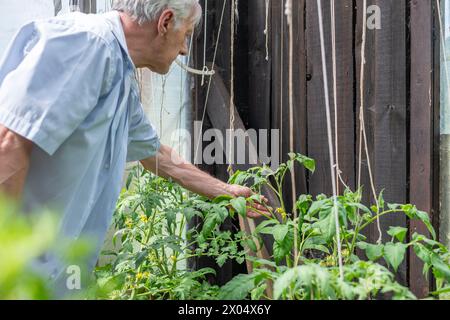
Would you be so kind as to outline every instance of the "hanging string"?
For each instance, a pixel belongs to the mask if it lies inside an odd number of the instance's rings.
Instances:
[[[265,0],[265,11],[266,9],[265,18],[265,31],[264,29],[265,38],[266,54],[266,58],[265,56],[266,61],[269,61],[269,16],[270,0]]]
[[[196,75],[207,76],[212,76],[216,73],[215,72],[214,70],[209,70],[206,65],[203,69],[204,70],[199,70],[192,68],[180,61],[181,60],[176,59],[175,61],[177,65],[181,67],[184,70],[188,72]]]
[[[180,102],[179,100],[180,109],[179,114],[177,119],[177,123],[176,127],[179,134],[178,139],[178,153],[181,153],[181,136],[180,132],[181,128],[182,117],[185,106],[183,102],[185,95],[185,90],[186,82],[187,82],[189,78],[189,74],[188,73],[186,74],[180,73],[180,88],[181,86],[180,95]],[[187,61],[186,65],[188,66],[190,65],[192,49],[193,42],[194,36],[195,31],[194,31],[191,36],[189,44],[189,48],[187,57]]]
[[[322,4],[321,0],[317,0],[319,27],[321,50],[322,61],[323,81],[325,100],[327,123],[328,139],[330,159],[331,178],[332,182],[333,194],[333,210],[335,218],[336,234],[337,246],[339,265],[340,276],[343,281],[344,278],[341,241],[339,217],[337,195],[337,186],[335,172],[335,168],[333,144],[332,134],[331,117],[329,100],[328,81],[326,58],[324,35],[323,25],[322,8]]]
[[[293,47],[294,47],[293,30],[292,0],[287,0],[285,7],[285,13],[287,17],[287,21],[289,29],[289,83],[288,87],[289,93],[289,122],[290,148],[290,152],[294,152],[294,113],[293,90]],[[293,212],[294,220],[297,220],[298,216],[296,205],[296,197],[295,170],[295,166],[292,166],[291,171],[291,183],[293,207]],[[295,224],[294,239],[294,261],[298,261],[298,237],[297,224]]]
[[[285,12],[282,11],[284,10],[280,10],[281,12],[281,30],[282,30],[280,38],[281,41],[280,46],[280,87],[280,130],[280,154],[282,155],[284,154],[283,145],[283,135],[284,123],[283,119],[284,111],[284,59],[284,26]],[[284,0],[281,0],[281,5],[283,9],[284,6]]]
[[[224,0],[223,3],[222,11],[219,26],[215,47],[213,59],[211,72],[214,72],[216,58],[217,56],[218,46],[221,34],[225,12],[226,7],[227,3],[227,0]],[[207,106],[209,99],[210,91],[212,82],[210,78],[209,80],[206,95],[200,127],[200,135],[203,131],[203,128],[206,114]],[[201,139],[197,139],[200,141],[198,141],[194,155],[194,161],[197,159],[200,146]],[[209,75],[210,77],[213,75]]]
[[[205,5],[204,24],[204,38],[203,57],[203,71],[207,71],[208,69],[206,65],[207,44],[207,32],[208,12],[208,0],[205,0]],[[201,86],[204,86],[205,79],[205,75],[202,75]]]
[[[337,73],[336,40],[336,25],[335,4],[335,0],[330,0],[331,18],[331,23],[332,45],[332,55],[333,77],[333,91],[334,113],[335,139],[335,151],[336,163],[335,167],[336,173],[336,182],[340,179],[339,154],[338,116],[337,91]],[[340,186],[338,182],[336,188],[337,195],[341,194],[340,193]]]
[[[367,13],[367,0],[363,0],[363,21],[362,26],[363,30],[362,35],[361,56],[360,79],[360,118],[359,153],[358,176],[358,189],[362,188],[361,187],[362,165],[362,147],[364,141],[364,146],[367,163],[370,182],[372,193],[377,206],[379,208],[379,203],[374,182],[373,174],[371,165],[370,156],[368,148],[367,137],[365,126],[364,105],[364,92],[365,70],[365,53],[367,33],[366,23]],[[382,238],[383,238],[379,216],[377,219],[377,227],[379,235],[379,239],[377,241],[378,245],[382,243]]]
[[[234,158],[234,144],[232,140],[234,132],[235,119],[234,88],[234,57],[235,35],[235,30],[236,4],[236,0],[231,0],[231,11],[230,42],[231,46],[230,51],[230,102],[229,106],[230,110],[229,109],[230,115],[229,122],[230,128],[229,133],[230,131],[229,142],[229,164],[228,171],[231,177],[232,173],[232,165]]]

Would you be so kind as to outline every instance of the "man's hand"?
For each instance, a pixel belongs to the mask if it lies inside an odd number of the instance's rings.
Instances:
[[[1,125],[0,126],[0,192],[19,200],[22,194],[29,167],[30,157],[33,145],[32,142],[26,139],[5,127]]]
[[[252,189],[236,185],[229,185],[203,172],[193,165],[184,160],[171,148],[165,145],[162,145],[156,156],[140,161],[145,168],[159,176],[172,179],[183,187],[193,192],[207,197],[213,199],[222,195],[229,195],[235,197],[243,197],[247,198],[253,195]],[[253,203],[253,210],[248,210],[247,216],[251,218],[258,218],[264,215],[270,215],[265,206],[261,204]],[[263,202],[267,203],[267,199],[262,197]]]
[[[253,192],[250,188],[237,185],[228,185],[228,193],[233,196],[236,197],[242,197],[247,198],[251,197],[254,193]],[[270,216],[270,213],[264,205],[260,203],[255,203],[252,205],[252,209],[247,210],[247,216],[250,218],[254,219],[259,218],[265,215],[266,216]],[[267,205],[268,201],[264,196],[261,196],[261,200]]]

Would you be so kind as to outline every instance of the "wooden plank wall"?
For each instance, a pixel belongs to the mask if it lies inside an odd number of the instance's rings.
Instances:
[[[363,100],[368,144],[376,191],[383,191],[386,201],[394,203],[413,202],[426,211],[432,211],[433,165],[433,150],[432,135],[434,128],[433,104],[430,99],[432,94],[433,44],[432,28],[433,20],[432,0],[368,0],[368,6],[375,5],[381,9],[381,30],[367,30],[365,75]],[[282,129],[281,148],[284,161],[289,151],[288,56],[288,33],[284,9],[285,0],[271,0],[268,19],[269,60],[266,61],[265,35],[266,21],[265,1],[259,0],[239,1],[239,20],[236,50],[236,104],[246,127],[257,129]],[[317,160],[317,172],[309,177],[303,170],[297,170],[297,189],[299,194],[308,192],[314,195],[331,192],[329,161],[316,0],[294,0],[294,93],[295,151],[311,156]],[[336,20],[337,88],[339,160],[344,183],[354,189],[357,184],[358,173],[360,84],[360,78],[363,11],[363,0],[338,0],[336,4]],[[422,276],[421,266],[411,252],[408,259],[400,268],[399,281],[410,286],[417,295],[422,296],[428,292],[429,284]],[[225,83],[229,83],[230,47],[229,25],[230,11],[227,7],[227,18],[222,31],[217,64]],[[324,27],[326,38],[329,86],[332,99],[332,72],[330,6],[329,1],[323,1]],[[211,60],[223,0],[209,1],[209,22],[213,21],[215,29],[209,28],[208,60]],[[411,232],[424,230],[422,225],[411,223],[401,215],[384,217],[381,221],[384,241],[388,239],[386,233],[388,226],[411,226]],[[367,160],[363,155],[361,180],[364,190],[364,202],[372,202]],[[197,120],[201,118],[204,91],[197,79],[195,94]],[[201,69],[203,41],[201,36],[197,41],[195,55],[196,67]],[[219,166],[205,168],[222,179],[226,179],[226,172]],[[376,227],[367,231],[370,242],[379,239]],[[228,266],[227,272],[238,272],[234,266]]]
[[[433,6],[435,2],[431,0],[412,0],[410,11],[411,33],[411,79],[410,83],[411,89],[410,101],[411,105],[410,138],[410,168],[411,173],[410,186],[410,201],[415,204],[421,210],[435,214],[433,207],[433,156],[434,152],[433,135],[434,115],[433,92],[434,62],[433,51],[428,48],[433,48]],[[430,283],[422,276],[423,264],[411,249],[409,260],[409,278],[417,281],[410,281],[410,285],[413,291],[420,296],[426,296],[429,291]],[[410,222],[410,234],[417,232],[428,235],[428,231],[424,225],[416,222]],[[439,194],[439,187],[434,191]]]

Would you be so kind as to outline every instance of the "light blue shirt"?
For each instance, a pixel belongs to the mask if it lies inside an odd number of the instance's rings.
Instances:
[[[141,160],[155,155],[160,147],[159,139],[155,130],[144,114],[140,101],[134,66],[129,55],[118,12],[113,11],[102,15],[89,15],[74,13],[47,20],[35,21],[24,26],[15,36],[0,63],[0,123],[33,142],[37,146],[33,149],[30,168],[24,191],[24,203],[30,209],[45,207],[56,208],[60,211],[59,241],[89,236],[94,239],[95,253],[89,261],[89,270],[94,267],[108,229],[121,188],[126,162]],[[37,267],[57,282],[58,287],[65,287],[66,267],[50,254],[38,260]]]

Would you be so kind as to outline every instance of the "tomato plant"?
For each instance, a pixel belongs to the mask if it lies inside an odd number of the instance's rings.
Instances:
[[[206,280],[207,276],[216,274],[214,270],[209,268],[196,271],[189,270],[186,263],[189,258],[206,256],[214,258],[221,267],[228,259],[234,259],[241,263],[245,261],[245,253],[240,247],[242,232],[233,234],[229,231],[221,231],[219,227],[229,215],[224,203],[219,199],[212,201],[190,194],[185,190],[173,183],[136,168],[130,175],[117,206],[114,223],[117,230],[113,238],[114,244],[121,243],[119,252],[106,252],[102,254],[115,256],[113,262],[96,270],[98,291],[102,293],[100,298],[127,299],[209,299],[216,297],[219,287],[209,285]],[[193,217],[197,217],[203,224],[192,225]]]
[[[375,206],[368,207],[362,204],[362,191],[346,190],[343,195],[337,196],[337,209],[333,198],[321,195],[315,198],[309,195],[301,195],[296,202],[297,218],[286,212],[286,207],[283,201],[283,183],[286,175],[292,168],[296,161],[312,172],[316,169],[313,160],[298,154],[290,154],[290,160],[275,171],[266,166],[253,168],[245,172],[237,172],[230,178],[230,182],[249,186],[259,195],[263,186],[270,188],[279,198],[282,207],[274,209],[267,207],[269,214],[266,220],[257,227],[251,237],[263,245],[262,235],[269,235],[273,237],[273,261],[254,260],[255,270],[253,274],[242,276],[230,282],[222,292],[222,298],[229,299],[242,298],[242,285],[246,282],[248,291],[246,297],[258,298],[263,297],[269,281],[274,283],[273,298],[300,299],[366,299],[376,297],[380,294],[389,293],[395,298],[410,299],[414,297],[410,291],[396,282],[394,275],[405,258],[408,250],[411,246],[418,256],[424,263],[424,274],[431,270],[435,280],[436,291],[432,295],[437,296],[450,290],[450,262],[448,249],[436,240],[436,233],[426,212],[421,211],[412,205],[389,204],[385,202],[381,193]],[[362,232],[384,215],[406,215],[409,219],[422,221],[428,229],[432,239],[416,233],[409,240],[407,236],[408,230],[400,226],[390,226],[388,233],[391,239],[384,243],[369,243]],[[340,235],[344,267],[344,280],[340,279],[338,269],[338,257],[335,214],[333,210],[337,210],[340,224]],[[361,261],[356,252],[357,248],[363,250],[368,261]],[[251,204],[259,196],[254,196],[244,201]],[[299,251],[296,259],[293,253],[295,246]],[[388,268],[379,264],[382,259]],[[257,251],[255,246],[249,250]],[[240,295],[235,296],[236,290]]]
[[[108,289],[104,298],[125,299],[296,299],[304,300],[319,299],[377,299],[386,294],[394,299],[416,299],[409,289],[398,283],[395,276],[411,247],[424,263],[424,275],[432,272],[436,288],[431,297],[439,298],[450,291],[450,254],[447,248],[438,241],[428,214],[409,204],[392,204],[385,202],[382,192],[373,207],[362,204],[362,190],[347,190],[336,199],[325,195],[300,195],[295,202],[297,217],[290,213],[284,201],[283,188],[286,176],[297,162],[314,173],[315,161],[301,154],[290,154],[290,159],[276,170],[264,166],[234,173],[228,183],[248,186],[256,193],[248,198],[219,197],[211,201],[191,194],[175,184],[137,169],[131,174],[117,206],[115,217],[116,232],[115,241],[120,240],[121,248],[115,255],[113,263],[97,270],[99,287]],[[209,284],[206,279],[215,272],[211,269],[189,270],[186,259],[203,256],[213,257],[220,267],[229,259],[242,263],[246,260],[253,265],[253,273],[239,275],[221,288]],[[245,215],[255,202],[263,203],[261,191],[269,188],[279,200],[279,208],[266,207],[267,212],[260,212],[266,219],[251,233],[222,231],[220,227],[226,219]],[[416,233],[410,237],[407,229],[401,226],[391,226],[387,232],[389,239],[382,243],[371,243],[364,235],[364,231],[381,218],[389,215],[403,215],[412,220],[421,220],[429,230],[430,237]],[[266,260],[253,257],[264,244],[263,237],[273,238],[272,256]],[[334,209],[339,218],[344,275],[341,279],[338,263],[338,248]],[[200,222],[193,226],[194,217]]]

